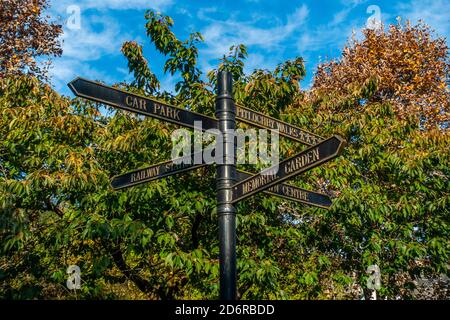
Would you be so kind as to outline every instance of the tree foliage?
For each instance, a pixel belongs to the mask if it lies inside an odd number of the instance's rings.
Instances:
[[[86,298],[215,299],[218,295],[218,246],[214,167],[209,167],[116,192],[109,187],[109,177],[168,159],[171,148],[170,134],[176,126],[120,111],[99,112],[99,105],[78,99],[63,98],[36,78],[21,76],[2,79],[0,83],[0,211],[0,296],[12,298]],[[424,130],[415,117],[404,117],[400,102],[381,95],[404,85],[398,78],[387,81],[343,81],[341,91],[338,84],[342,68],[359,77],[356,63],[332,63],[331,73],[323,74],[328,65],[320,66],[312,90],[301,91],[299,81],[306,75],[303,60],[298,57],[280,64],[273,70],[256,70],[247,76],[243,71],[247,54],[245,45],[236,45],[219,61],[218,68],[231,70],[235,83],[235,98],[238,103],[281,119],[326,137],[338,133],[348,140],[349,146],[341,157],[291,181],[298,186],[327,193],[335,199],[331,210],[319,209],[260,194],[238,205],[237,228],[239,297],[246,299],[292,299],[359,298],[358,288],[366,288],[367,266],[376,263],[381,267],[382,281],[381,297],[412,298],[411,290],[418,275],[448,274],[449,246],[449,131],[437,125]],[[197,65],[197,43],[203,38],[196,32],[186,41],[179,40],[172,31],[173,20],[149,10],[146,15],[148,36],[159,52],[167,57],[165,72],[182,77],[174,93],[161,92],[159,82],[142,53],[142,45],[127,41],[122,49],[134,78],[131,83],[117,85],[133,92],[145,93],[174,104],[212,115],[214,111],[214,91],[217,69],[204,76]],[[71,263],[81,267],[82,289],[76,294],[65,289],[66,269]],[[298,144],[282,139],[279,151],[285,158],[303,149]],[[423,73],[444,74],[445,64],[430,61],[420,67]],[[395,28],[384,41],[395,43],[416,27]],[[375,70],[372,56],[358,54],[361,64]],[[433,41],[421,27],[424,47],[431,47]],[[363,50],[356,44],[345,49],[343,61],[354,51]],[[409,53],[407,59],[424,62],[422,53]],[[396,73],[409,72],[410,65],[398,64]],[[400,100],[407,109],[411,100]],[[366,32],[366,38],[380,36]],[[385,42],[386,49],[395,46]]]
[[[366,102],[390,103],[395,110],[396,115],[402,118],[414,117],[424,128],[431,128],[437,125],[444,129],[448,129],[450,117],[450,93],[448,88],[450,71],[450,60],[448,54],[448,48],[445,38],[435,38],[429,27],[422,22],[416,25],[412,25],[408,22],[402,25],[400,21],[398,25],[390,25],[387,32],[382,29],[377,30],[363,29],[364,38],[360,41],[353,39],[343,52],[342,59],[323,64],[317,69],[313,90],[318,96],[324,96],[330,100],[329,105],[339,105],[343,99],[347,99],[347,103],[356,106]]]
[[[49,17],[42,14],[48,7],[48,0],[35,0],[31,1],[13,0],[2,0],[0,4],[0,77],[4,77],[8,75],[21,73],[25,71],[30,74],[45,79],[49,61],[43,65],[36,60],[37,57],[50,56],[60,56],[62,52],[61,48],[61,44],[58,38],[62,31],[61,26],[49,21]]]

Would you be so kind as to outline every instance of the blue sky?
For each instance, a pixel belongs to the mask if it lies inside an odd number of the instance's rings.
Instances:
[[[172,17],[175,22],[174,31],[178,38],[185,40],[191,32],[199,31],[205,36],[205,42],[200,45],[199,60],[200,69],[205,73],[218,65],[218,59],[228,51],[229,46],[242,43],[248,46],[249,55],[245,71],[249,73],[256,68],[273,69],[278,63],[301,56],[305,59],[308,76],[302,83],[303,89],[308,87],[317,64],[329,59],[339,57],[342,49],[353,31],[358,36],[362,28],[366,27],[369,18],[380,19],[384,24],[395,23],[397,17],[415,22],[420,18],[433,27],[440,36],[450,37],[450,0],[407,0],[403,1],[347,0],[286,1],[266,0],[206,0],[179,1],[173,0],[52,0],[49,14],[64,24],[63,47],[63,56],[55,59],[51,72],[52,82],[56,90],[63,94],[70,95],[66,84],[77,76],[103,81],[109,84],[130,80],[126,61],[120,52],[120,47],[124,41],[135,40],[144,46],[144,51],[152,69],[161,81],[164,89],[173,91],[177,78],[163,73],[164,58],[154,50],[153,46],[145,34],[145,21],[144,16],[146,9],[154,9]],[[79,8],[80,20],[73,14]]]

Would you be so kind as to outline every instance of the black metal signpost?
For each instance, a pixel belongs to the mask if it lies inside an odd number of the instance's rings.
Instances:
[[[223,146],[216,146],[221,149],[223,157],[217,165],[217,212],[219,220],[219,247],[220,275],[220,295],[222,299],[229,300],[234,300],[236,296],[236,211],[232,202],[233,198],[233,187],[236,177],[236,150],[235,127],[236,123],[235,118],[235,107],[232,95],[232,81],[231,74],[227,72],[222,72],[218,74],[218,89],[216,101],[216,116],[219,122],[219,129],[222,134]]]
[[[341,137],[337,136],[325,139],[320,136],[279,120],[235,104],[232,93],[232,80],[230,72],[219,72],[217,86],[216,109],[216,119],[162,102],[153,98],[145,97],[89,80],[78,78],[69,83],[69,87],[76,96],[168,122],[190,128],[196,128],[196,122],[201,122],[202,130],[218,129],[222,135],[222,145],[216,145],[216,154],[220,155],[217,165],[216,187],[217,193],[217,209],[219,229],[220,297],[224,300],[235,300],[237,295],[236,280],[236,213],[235,204],[257,193],[262,192],[326,209],[332,205],[331,199],[326,195],[281,183],[335,158],[341,153],[346,143]],[[246,172],[236,170],[236,120],[261,128],[278,130],[280,135],[309,146],[309,148],[256,175]],[[111,179],[111,185],[114,190],[123,189],[161,178],[189,171],[207,165],[206,163],[197,164],[193,160],[199,158],[195,153],[187,157],[171,160],[116,176]],[[190,157],[190,161],[180,161]]]

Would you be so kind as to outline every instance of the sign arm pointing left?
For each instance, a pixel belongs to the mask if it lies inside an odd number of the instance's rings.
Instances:
[[[194,164],[194,160],[197,154],[193,154],[186,157],[182,157],[174,160],[170,160],[144,168],[135,170],[121,175],[114,176],[111,180],[111,185],[114,190],[118,190],[130,187],[161,178],[193,170],[207,165],[206,163],[198,164]]]
[[[131,93],[93,81],[81,78],[77,78],[67,85],[76,96],[131,112],[132,112],[166,121],[171,123],[190,128],[195,128],[196,121],[201,123],[203,131],[217,128],[217,120],[211,117],[184,109],[173,106],[155,99]]]

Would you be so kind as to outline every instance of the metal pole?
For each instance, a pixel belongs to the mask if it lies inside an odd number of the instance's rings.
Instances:
[[[236,287],[236,212],[235,208],[232,204],[232,188],[236,178],[236,148],[235,129],[236,125],[235,116],[235,107],[232,92],[232,78],[230,73],[226,71],[222,71],[218,73],[216,107],[216,118],[218,119],[219,129],[222,134],[223,143],[221,147],[218,143],[217,148],[222,148],[222,155],[221,162],[217,164],[217,211],[219,222],[219,242],[220,250],[219,254],[220,272],[220,299],[225,300],[235,300],[237,292]]]

